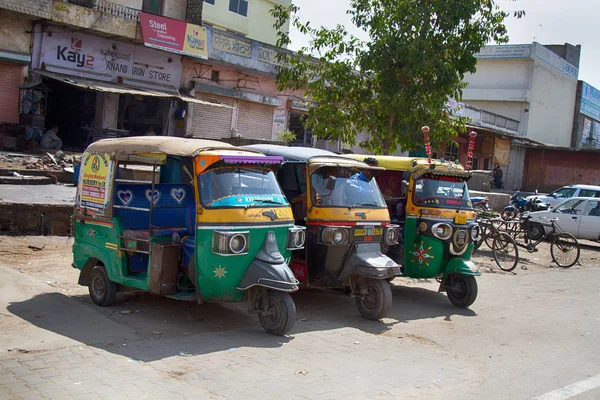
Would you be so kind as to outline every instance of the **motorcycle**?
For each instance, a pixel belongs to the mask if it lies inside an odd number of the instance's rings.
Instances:
[[[473,208],[477,211],[483,211],[483,212],[487,211],[491,211],[490,207],[489,206],[489,201],[488,197],[473,197],[472,196],[471,201]]]
[[[504,220],[510,220],[515,219],[521,214],[525,211],[525,207],[528,202],[526,199],[520,196],[520,191],[518,191],[511,196],[509,203],[501,212],[501,218]]]
[[[535,193],[535,197],[534,197],[525,204],[524,209],[526,211],[534,212],[537,211],[545,211],[549,209],[549,205],[548,203],[544,203],[541,199],[538,198],[538,190],[536,190]]]

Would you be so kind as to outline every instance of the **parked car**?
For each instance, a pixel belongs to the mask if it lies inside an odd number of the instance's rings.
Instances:
[[[573,197],[562,202],[552,209],[547,211],[541,211],[529,213],[531,217],[530,222],[533,224],[530,231],[531,239],[536,240],[542,236],[544,231],[542,229],[550,230],[550,227],[546,227],[541,224],[549,224],[549,218],[558,218],[557,225],[562,231],[570,233],[579,239],[600,240],[600,198],[578,197]]]
[[[546,195],[536,195],[528,196],[525,200],[531,200],[535,197],[543,203],[547,203],[551,209],[568,198],[577,197],[596,197],[600,198],[600,186],[587,185],[575,184],[577,185],[564,186]]]

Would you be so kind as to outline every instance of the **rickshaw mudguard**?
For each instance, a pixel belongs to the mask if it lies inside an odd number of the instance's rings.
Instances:
[[[74,255],[74,264],[80,271],[80,276],[78,282],[79,285],[88,286],[87,276],[91,270],[96,264],[95,262],[92,263],[89,261],[94,259],[104,264],[109,280],[115,281],[117,279],[113,274],[113,268],[111,268],[111,262],[117,262],[117,258],[115,254],[111,254],[109,253],[116,251],[108,248],[101,249],[93,245],[85,243],[77,243],[73,249]]]
[[[451,273],[457,273],[465,275],[480,276],[481,274],[479,270],[473,261],[460,258],[451,258],[445,268],[444,279]]]
[[[383,253],[381,247],[381,243],[357,243],[353,248],[351,253],[346,262],[339,278],[342,280],[353,274],[380,279],[384,279],[401,275],[401,269],[399,265]]]

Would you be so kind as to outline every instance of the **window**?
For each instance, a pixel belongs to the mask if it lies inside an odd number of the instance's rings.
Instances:
[[[208,4],[215,5],[215,0],[204,0],[204,4]]]
[[[492,163],[490,158],[484,158],[484,161],[483,170],[492,170]]]
[[[230,0],[229,5],[229,11],[236,13],[245,17],[247,17],[248,5],[248,0]]]
[[[579,195],[578,193],[578,197],[600,197],[600,192],[596,191],[597,190],[581,189]]]
[[[556,208],[554,212],[558,213],[579,215],[582,213],[582,209],[585,203],[585,200],[571,200],[567,201],[560,206]]]
[[[479,167],[479,158],[477,157],[473,157],[472,162],[472,168],[473,170],[477,170]]]
[[[156,14],[162,14],[162,0],[143,0],[142,11],[145,12]]]
[[[449,161],[453,161],[458,160],[460,147],[458,143],[454,142],[451,142],[447,147],[444,155],[444,159]]]
[[[598,201],[590,201],[587,206],[584,215],[594,216],[596,217],[600,217],[600,202]]]
[[[572,188],[562,188],[550,194],[550,196],[557,198],[561,198],[565,199],[568,198],[573,197],[576,191],[576,189]]]

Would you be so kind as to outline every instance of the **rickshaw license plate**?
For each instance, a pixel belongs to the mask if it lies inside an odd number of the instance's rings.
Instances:
[[[463,215],[459,215],[454,218],[454,222],[459,225],[465,225],[467,221],[467,217]]]
[[[274,211],[276,215],[279,219],[292,219],[292,216],[288,209],[284,208],[275,208]]]
[[[381,228],[374,228],[372,229],[356,229],[354,232],[354,236],[371,236],[382,235],[383,233],[383,229]]]

